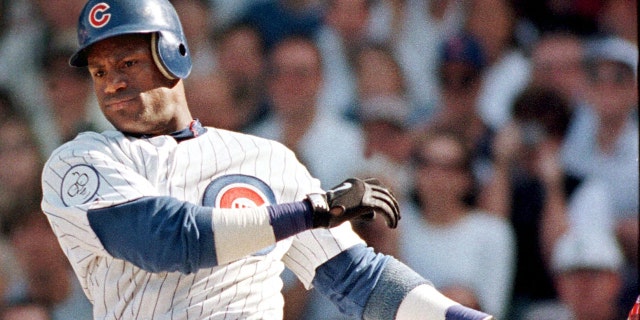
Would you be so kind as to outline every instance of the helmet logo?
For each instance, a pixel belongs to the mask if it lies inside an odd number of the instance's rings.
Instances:
[[[90,10],[89,17],[89,23],[95,28],[100,28],[105,26],[109,21],[111,17],[110,13],[103,13],[111,7],[106,3],[102,2],[92,6],[94,7]]]

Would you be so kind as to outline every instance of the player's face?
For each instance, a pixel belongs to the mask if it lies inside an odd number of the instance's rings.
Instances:
[[[124,35],[103,40],[93,45],[88,53],[88,68],[94,83],[94,87],[100,107],[106,118],[120,131],[135,134],[155,135],[166,134],[185,128],[192,119],[187,108],[182,85],[182,81],[170,80],[163,76],[156,66],[153,60],[150,47],[150,37],[146,35]]]

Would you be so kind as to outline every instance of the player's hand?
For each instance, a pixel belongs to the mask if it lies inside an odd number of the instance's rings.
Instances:
[[[339,185],[331,189],[325,194],[312,194],[308,195],[307,199],[312,205],[314,209],[314,216],[313,220],[314,228],[323,227],[332,227],[337,226],[348,220],[357,219],[373,219],[376,214],[381,214],[385,219],[387,225],[391,228],[396,228],[400,216],[399,207],[396,199],[392,193],[376,179],[367,179],[363,180],[355,178],[351,178],[346,180]]]

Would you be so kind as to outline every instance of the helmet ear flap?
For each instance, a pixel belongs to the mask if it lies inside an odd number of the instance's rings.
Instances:
[[[151,51],[153,59],[157,67],[162,74],[167,78],[171,80],[176,79],[175,75],[171,72],[165,64],[163,60],[159,51],[159,32],[155,32],[151,34]]]
[[[160,72],[168,79],[185,78],[187,77],[191,70],[191,62],[186,43],[171,33],[159,31],[152,33],[151,40],[151,49],[153,58]]]

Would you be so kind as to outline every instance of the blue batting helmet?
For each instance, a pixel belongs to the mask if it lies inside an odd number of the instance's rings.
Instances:
[[[87,66],[86,49],[97,42],[115,36],[128,34],[147,33],[152,35],[151,49],[154,60],[159,69],[166,77],[171,79],[187,77],[191,70],[192,64],[185,36],[178,16],[174,8],[168,0],[90,0],[85,6],[79,18],[78,27],[78,36],[79,48],[72,56],[69,62],[72,66],[81,67]]]

